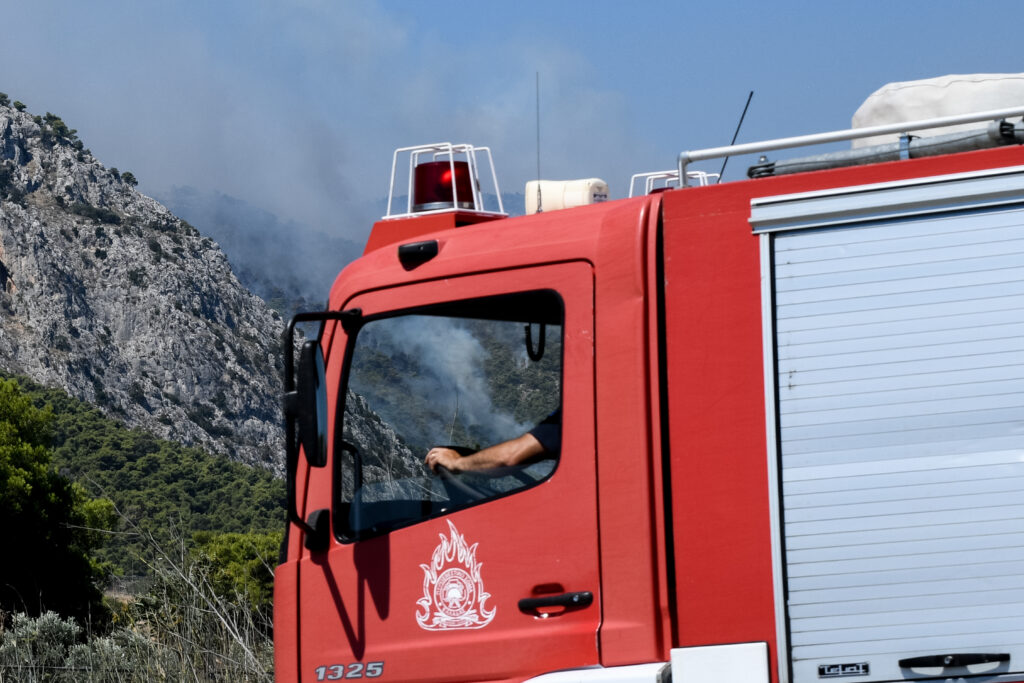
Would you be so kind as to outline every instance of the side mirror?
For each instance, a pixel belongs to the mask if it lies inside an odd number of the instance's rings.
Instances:
[[[312,467],[322,467],[326,465],[327,457],[327,401],[325,368],[322,354],[319,345],[316,341],[305,341],[300,351],[297,376],[297,405],[298,435],[308,464]]]

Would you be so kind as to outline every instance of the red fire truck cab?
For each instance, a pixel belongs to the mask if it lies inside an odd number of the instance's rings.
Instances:
[[[678,189],[513,218],[482,209],[476,147],[414,147],[409,172],[434,164],[409,186],[407,214],[377,222],[364,255],[338,275],[325,312],[298,315],[289,328],[285,407],[289,429],[289,532],[275,582],[276,677],[281,683],[366,678],[387,681],[674,681],[686,683],[814,683],[841,678],[854,683],[936,679],[1024,681],[1024,159],[1024,107],[974,117],[997,148],[918,157],[904,139],[892,161],[801,162],[786,170],[763,165],[751,180]],[[689,161],[884,132],[870,129],[680,155],[677,178],[687,179]],[[321,323],[293,370],[291,329],[310,320]],[[459,454],[454,467],[431,469],[423,460],[436,447]],[[524,459],[494,448],[520,438],[534,446]]]

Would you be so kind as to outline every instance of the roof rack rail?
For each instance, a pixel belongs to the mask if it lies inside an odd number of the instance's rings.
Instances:
[[[996,121],[1016,116],[1024,116],[1024,106],[906,122],[777,139],[767,141],[681,152],[678,158],[678,175],[684,178],[683,186],[688,186],[687,177],[687,168],[690,163],[712,159],[820,144],[843,141],[866,137],[896,133],[906,138],[911,131],[984,121]]]

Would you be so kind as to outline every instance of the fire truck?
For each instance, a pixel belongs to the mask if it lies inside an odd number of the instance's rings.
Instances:
[[[387,217],[375,224],[363,255],[339,274],[324,311],[296,315],[287,329],[285,395],[289,527],[275,581],[275,674],[280,683],[333,680],[743,683],[875,683],[911,680],[1024,681],[1024,124],[1018,107],[681,153],[673,170],[634,179],[636,197],[602,202],[608,187],[593,178],[572,184],[532,183],[526,193],[540,210],[507,218],[498,193],[484,192],[494,167],[487,148],[445,143],[398,150]],[[690,163],[893,134],[893,142],[779,161],[762,158],[742,181],[720,183]],[[556,437],[526,458],[484,461],[482,453],[515,439],[534,438],[545,423]],[[440,446],[458,454],[457,468],[424,465],[425,453]],[[921,137],[915,131],[968,124],[965,131]]]

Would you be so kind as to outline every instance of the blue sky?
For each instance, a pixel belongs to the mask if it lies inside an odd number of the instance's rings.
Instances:
[[[535,172],[535,78],[540,73],[542,172],[546,178],[603,177],[615,196],[624,196],[632,173],[671,168],[680,150],[728,144],[749,91],[755,91],[740,142],[846,128],[858,104],[884,83],[957,73],[1024,72],[1015,2],[890,1],[660,2],[455,1],[229,0],[194,2],[135,0],[0,0],[0,90],[26,103],[32,113],[55,112],[66,121],[105,164],[134,172],[144,193],[158,194],[175,185],[189,185],[233,195],[279,216],[360,240],[374,217],[367,205],[385,194],[393,148],[441,140],[491,146],[503,190],[519,192]],[[740,178],[744,165],[731,161],[727,179]]]

